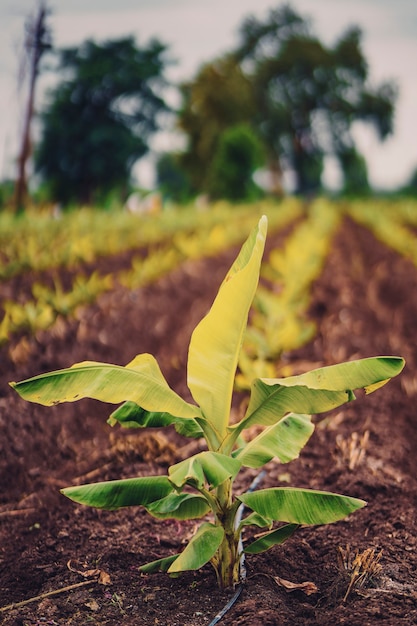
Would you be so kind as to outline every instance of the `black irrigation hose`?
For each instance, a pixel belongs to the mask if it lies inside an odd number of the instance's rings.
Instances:
[[[215,626],[222,618],[226,613],[235,603],[241,594],[243,587],[241,583],[237,588],[235,593],[232,597],[223,608],[215,617],[209,625],[210,626]]]
[[[221,610],[214,618],[210,623],[209,626],[214,626],[219,623],[219,622],[235,603],[238,599],[241,593],[243,588],[243,584],[242,583],[238,585],[233,596]],[[265,471],[261,471],[255,478],[252,482],[247,492],[253,492],[258,486],[262,480],[265,475]],[[243,563],[244,555],[242,550],[241,564],[242,576],[243,581],[246,577],[246,572]],[[240,522],[243,512],[244,507],[242,503],[236,519],[237,524]]]

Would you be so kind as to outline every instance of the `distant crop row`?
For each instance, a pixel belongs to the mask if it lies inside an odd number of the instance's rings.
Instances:
[[[239,364],[242,375],[237,380],[244,388],[253,377],[275,377],[282,353],[299,348],[314,337],[316,330],[315,324],[308,318],[308,310],[312,285],[321,273],[331,247],[333,238],[341,222],[341,213],[337,207],[324,200],[314,202],[304,220],[295,228],[282,247],[274,249],[263,263],[262,275],[266,281],[258,289],[254,302],[254,310],[246,335],[245,348],[242,352]]]
[[[55,217],[49,213],[42,214],[28,213],[17,219],[12,215],[6,213],[0,214],[0,279],[6,279],[28,271],[40,271],[60,267],[73,268],[80,265],[93,262],[101,256],[110,256],[122,252],[161,243],[170,239],[178,232],[189,233],[203,228],[208,229],[224,222],[230,214],[231,207],[225,204],[220,204],[211,211],[197,211],[192,207],[179,210],[164,211],[156,215],[137,215],[122,211],[112,211],[106,212],[89,209],[81,209]],[[236,209],[236,214],[243,217],[253,213],[253,207],[243,206]]]
[[[308,317],[311,286],[320,275],[343,215],[347,214],[374,233],[377,238],[417,264],[417,204],[409,202],[353,202],[346,206],[318,199],[306,211],[301,201],[289,199],[280,203],[262,203],[237,207],[222,203],[205,211],[198,211],[193,208],[174,210],[151,216],[137,216],[124,213],[105,213],[81,210],[56,219],[46,215],[29,215],[20,220],[4,214],[0,218],[0,275],[7,284],[17,275],[31,275],[31,293],[14,293],[6,297],[0,292],[0,344],[5,343],[16,333],[32,334],[52,327],[58,320],[75,315],[79,308],[93,303],[99,295],[120,285],[129,289],[136,289],[154,281],[187,260],[216,254],[242,242],[251,226],[262,212],[268,215],[271,234],[292,223],[294,227],[282,246],[271,251],[263,260],[262,283],[257,293],[240,362],[241,376],[239,382],[243,387],[252,376],[274,376],[282,353],[298,348],[313,338],[316,331],[314,324]],[[129,268],[102,275],[91,269],[99,257],[108,257],[131,250],[132,256]],[[71,283],[64,288],[58,272],[50,271],[60,267],[71,268]],[[41,271],[53,274],[53,283],[43,277]]]
[[[358,222],[373,232],[373,233],[380,241],[411,261],[417,266],[417,203],[412,200],[405,200],[397,203],[384,202],[380,202],[376,204],[365,202],[352,203],[347,210],[349,215]]]
[[[94,302],[98,295],[115,287],[118,283],[132,290],[148,284],[172,270],[185,260],[214,255],[243,240],[250,226],[261,212],[269,213],[272,230],[282,228],[301,213],[301,205],[296,202],[286,202],[279,205],[264,204],[238,207],[221,204],[206,212],[183,209],[146,217],[128,215],[124,213],[102,214],[90,211],[70,214],[56,221],[49,216],[33,217],[16,221],[6,215],[3,222],[8,227],[1,231],[1,237],[7,243],[2,250],[3,263],[2,267],[3,279],[30,273],[33,280],[30,294],[17,294],[2,301],[3,316],[0,320],[0,344],[8,341],[13,334],[23,332],[32,334],[50,328],[58,318],[74,315],[78,308]],[[100,256],[111,256],[129,250],[133,251],[130,269],[103,275],[95,271],[86,273],[86,264],[91,264]],[[61,266],[74,269],[71,287],[64,289],[58,274],[54,274],[53,285],[43,283],[37,276],[40,271],[53,270]],[[134,255],[135,249],[142,250],[141,254]],[[87,224],[90,230],[85,232]]]

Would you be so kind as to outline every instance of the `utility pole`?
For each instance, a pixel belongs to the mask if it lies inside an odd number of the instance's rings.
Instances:
[[[15,210],[17,213],[22,211],[26,200],[28,187],[26,171],[26,165],[31,153],[31,125],[34,113],[35,88],[39,72],[40,61],[45,51],[52,48],[50,31],[46,25],[46,21],[49,11],[44,0],[40,0],[37,13],[28,19],[26,26],[25,52],[27,56],[29,64],[29,91],[27,104],[24,119],[20,152],[18,158],[18,173],[15,188]]]

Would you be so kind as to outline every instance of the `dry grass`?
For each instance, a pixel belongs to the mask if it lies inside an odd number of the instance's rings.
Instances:
[[[336,444],[338,449],[340,462],[344,465],[347,465],[350,471],[352,471],[364,461],[369,440],[370,433],[367,429],[362,436],[355,432],[347,439],[339,435],[336,438]]]
[[[380,563],[383,551],[378,552],[373,548],[368,548],[361,552],[357,550],[352,550],[348,544],[345,548],[339,547],[339,551],[338,558],[340,567],[346,572],[349,578],[349,584],[342,602],[345,602],[352,590],[362,588],[370,584],[372,580],[379,576],[382,571],[382,567]]]

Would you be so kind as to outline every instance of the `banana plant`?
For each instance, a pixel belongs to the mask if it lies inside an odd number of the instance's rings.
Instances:
[[[127,427],[161,427],[173,424],[181,435],[205,438],[207,449],[170,467],[166,475],[136,477],[65,488],[61,492],[75,502],[103,509],[114,509],[127,506],[141,506],[158,519],[201,519],[199,527],[187,546],[180,552],[142,566],[142,572],[167,571],[171,576],[187,570],[196,570],[209,562],[213,565],[220,588],[235,586],[243,576],[243,552],[249,554],[260,553],[288,539],[300,525],[325,524],[338,521],[366,504],[363,500],[348,496],[308,489],[275,487],[235,494],[234,483],[238,473],[246,468],[260,468],[274,458],[285,464],[297,457],[315,429],[311,415],[332,409],[354,399],[354,389],[363,388],[370,394],[402,370],[405,361],[399,357],[375,357],[325,367],[287,378],[258,378],[253,381],[247,411],[239,422],[233,423],[230,419],[236,370],[249,312],[257,287],[267,231],[267,218],[263,216],[246,241],[220,287],[211,309],[194,330],[189,347],[187,379],[193,402],[187,402],[168,386],[155,358],[149,354],[140,354],[125,366],[86,361],[63,370],[43,374],[11,385],[24,399],[46,405],[75,401],[86,396],[118,405],[109,418],[109,424]],[[253,541],[242,542],[243,530],[249,526],[265,529],[265,533]],[[255,424],[262,427],[258,435],[248,441],[248,429]]]

